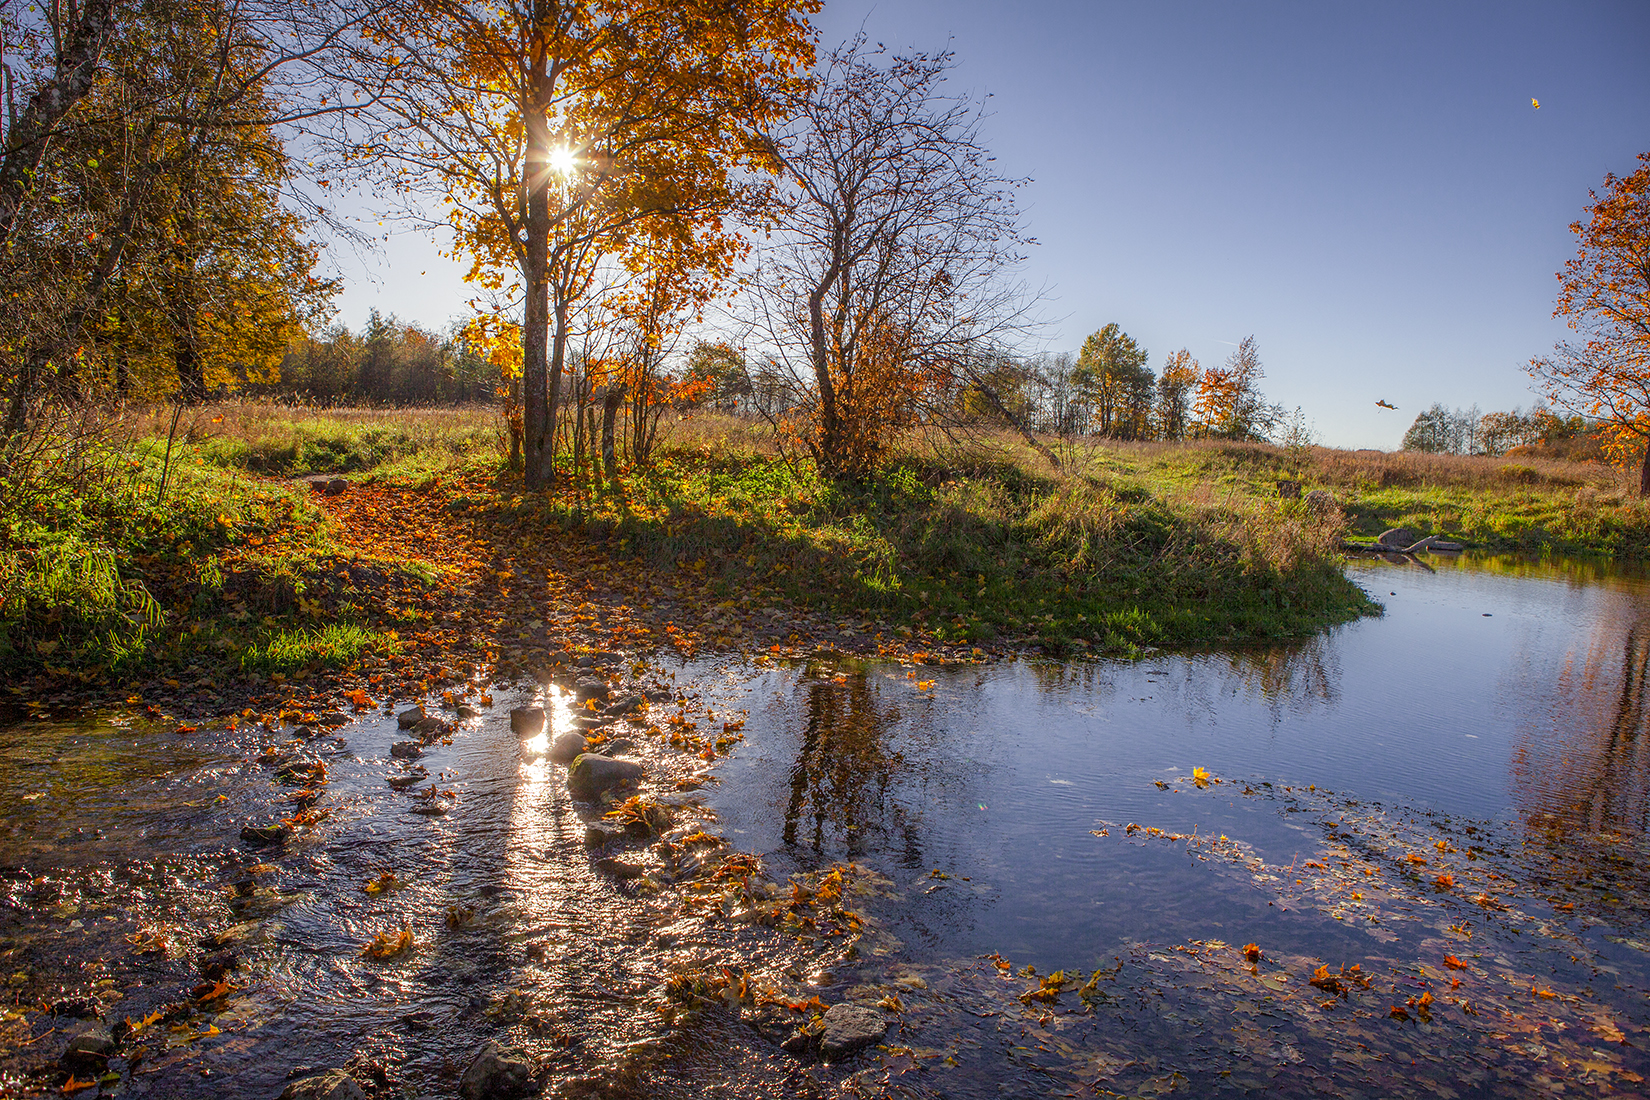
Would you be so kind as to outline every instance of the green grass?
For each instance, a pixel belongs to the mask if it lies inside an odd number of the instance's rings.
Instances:
[[[203,660],[217,665],[244,651],[243,669],[290,668],[295,661],[329,665],[383,642],[361,626],[380,585],[426,587],[432,579],[403,564],[361,562],[343,553],[336,532],[307,491],[216,466],[191,445],[175,445],[168,465],[164,438],[141,437],[75,447],[65,441],[13,459],[22,472],[0,499],[0,672],[15,676],[44,671],[75,675],[84,681],[157,674]],[[353,570],[365,589],[338,581]]]
[[[772,455],[703,448],[663,453],[654,468],[629,475],[621,492],[565,494],[550,500],[520,497],[501,502],[528,525],[554,523],[589,531],[614,551],[710,580],[721,597],[747,602],[787,600],[854,620],[869,616],[913,625],[944,642],[1036,637],[1049,644],[1128,654],[1150,647],[1295,636],[1379,609],[1341,573],[1335,551],[1340,532],[1298,504],[1200,485],[1190,490],[1099,465],[1078,475],[1058,475],[1022,456],[952,455],[949,461],[907,459],[862,488],[844,488]]]
[[[267,676],[273,674],[289,675],[304,669],[345,667],[367,653],[392,654],[400,652],[400,640],[391,632],[377,632],[353,623],[335,623],[316,628],[297,627],[264,632],[241,652],[238,663],[242,671]]]

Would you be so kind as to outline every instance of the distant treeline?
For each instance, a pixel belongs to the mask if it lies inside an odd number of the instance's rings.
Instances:
[[[1498,456],[1514,453],[1539,453],[1554,457],[1582,459],[1601,457],[1601,444],[1595,436],[1597,425],[1581,415],[1559,416],[1541,404],[1526,413],[1517,407],[1510,411],[1483,412],[1475,405],[1466,409],[1450,409],[1438,403],[1418,415],[1402,440],[1403,450],[1433,453]]]
[[[356,404],[407,405],[486,403],[497,402],[503,380],[498,365],[472,343],[461,330],[442,335],[373,310],[359,333],[337,325],[316,334],[303,333],[292,339],[272,380],[246,385],[247,392],[266,396],[298,398],[309,404],[333,405]]]

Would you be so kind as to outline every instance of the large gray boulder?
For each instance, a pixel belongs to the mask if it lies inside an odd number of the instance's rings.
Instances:
[[[568,770],[568,786],[575,798],[586,801],[595,801],[604,791],[637,781],[644,775],[641,766],[631,761],[619,760],[591,753],[582,753],[573,759]]]
[[[482,1044],[460,1080],[459,1093],[462,1100],[502,1100],[526,1095],[535,1089],[533,1067],[520,1050],[502,1047],[495,1041],[490,1040]]]
[[[280,1096],[280,1100],[366,1100],[365,1093],[357,1082],[343,1069],[331,1069],[319,1073],[303,1077],[290,1082]]]
[[[840,1003],[829,1007],[824,1016],[824,1028],[820,1044],[821,1053],[826,1060],[836,1060],[882,1040],[889,1026],[889,1019],[875,1009],[847,1003]]]

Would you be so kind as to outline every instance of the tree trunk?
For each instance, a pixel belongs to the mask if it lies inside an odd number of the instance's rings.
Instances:
[[[530,101],[523,112],[527,143],[524,165],[526,184],[524,230],[523,391],[523,486],[531,491],[549,488],[553,479],[555,393],[546,373],[550,336],[549,283],[551,217],[549,205],[551,139],[544,105],[549,89],[548,58],[541,47],[531,59]]]
[[[602,402],[601,451],[606,477],[612,483],[617,477],[618,469],[615,430],[618,409],[624,398],[623,386],[613,385],[608,387]]]
[[[71,108],[93,89],[100,53],[115,31],[114,0],[86,0],[77,23],[69,30],[57,60],[56,75],[40,87],[30,99],[24,110],[12,120],[0,156],[0,245],[10,240],[26,193],[43,158],[56,125]]]
[[[1644,459],[1641,468],[1641,477],[1639,491],[1641,497],[1650,497],[1650,439],[1647,439]]]

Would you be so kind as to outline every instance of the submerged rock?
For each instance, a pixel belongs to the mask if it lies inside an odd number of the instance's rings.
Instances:
[[[365,1093],[357,1082],[343,1069],[332,1069],[300,1078],[289,1083],[281,1094],[280,1100],[366,1100]]]
[[[569,766],[568,785],[574,797],[591,802],[609,789],[639,780],[643,774],[642,766],[630,761],[618,760],[590,753],[583,753],[573,759]]]
[[[502,1047],[495,1041],[488,1040],[481,1045],[459,1082],[459,1094],[462,1100],[494,1100],[500,1098],[523,1096],[534,1090],[533,1067],[520,1050]]]
[[[551,742],[547,755],[552,762],[560,764],[567,764],[586,751],[588,744],[587,739],[580,733],[570,731],[560,734]]]
[[[404,729],[410,728],[425,717],[424,705],[420,704],[401,712],[397,715],[398,727]]]
[[[239,834],[243,841],[254,846],[262,846],[279,843],[285,840],[289,834],[289,830],[283,825],[253,826],[249,825],[243,827]]]
[[[421,756],[423,752],[422,748],[416,741],[404,741],[391,744],[391,757],[405,759],[415,759]]]
[[[116,1044],[111,1032],[100,1020],[87,1020],[72,1026],[67,1033],[67,1043],[60,1061],[67,1066],[104,1063],[115,1052]]]
[[[522,739],[536,736],[545,729],[545,712],[543,707],[537,706],[513,708],[510,713],[512,730]]]
[[[594,866],[599,870],[621,880],[629,880],[640,878],[646,871],[645,867],[639,864],[625,861],[610,857],[605,857],[595,861]]]
[[[889,1019],[876,1010],[848,1003],[840,1003],[829,1007],[824,1016],[824,1031],[821,1037],[820,1051],[827,1060],[839,1059],[865,1047],[881,1041],[890,1025]]]

